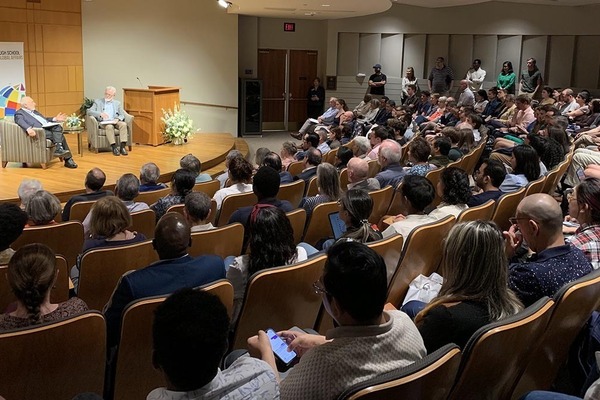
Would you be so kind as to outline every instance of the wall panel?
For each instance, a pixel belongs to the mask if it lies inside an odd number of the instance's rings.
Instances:
[[[473,59],[482,59],[482,67],[486,72],[485,82],[493,82],[495,83],[499,70],[496,70],[496,59],[498,39],[496,35],[473,35]],[[487,88],[492,87],[487,84],[483,87]]]
[[[498,41],[496,61],[496,71],[500,73],[503,62],[510,61],[517,76],[517,86],[520,68],[522,37],[519,35],[509,36],[498,36]]]
[[[600,47],[600,36],[579,36],[576,41],[575,54],[573,61],[575,67],[573,81],[573,86],[580,88],[598,88],[598,73],[600,66],[600,53],[598,50]]]
[[[526,60],[532,57],[536,59],[537,65],[540,69],[544,78],[544,82],[547,78],[545,69],[547,53],[548,36],[523,36],[521,67],[522,71],[526,69]]]
[[[337,75],[355,75],[358,71],[358,59],[357,55],[359,54],[359,33],[340,33],[338,37],[338,56]]]
[[[415,35],[408,35],[404,34],[404,51],[402,64],[403,66],[402,70],[404,71],[409,67],[413,67],[417,78],[427,77],[429,72],[425,70],[425,60],[423,56],[425,52],[427,36],[423,34]],[[402,75],[404,75],[403,71]]]
[[[566,61],[574,59],[575,43],[575,36],[552,36],[549,38],[548,57],[546,61],[546,70],[545,75],[547,80],[547,84],[552,87],[559,87],[563,88],[571,85],[573,73],[573,63]]]
[[[355,74],[359,72],[364,73],[368,78],[373,72],[373,66],[377,63],[381,63],[381,34],[360,34],[359,38],[358,69]]]
[[[452,66],[453,60],[449,59],[449,35],[427,35],[427,40],[425,56],[426,74],[428,75],[429,71],[435,66],[435,62],[436,58],[440,57],[444,57],[446,61],[446,65]]]
[[[381,62],[384,72],[388,78],[393,77],[401,77],[404,75],[402,66],[404,34],[397,34],[389,35],[385,34],[382,35],[381,48]]]
[[[451,35],[448,56],[448,58],[451,62],[451,67],[453,68],[455,76],[455,82],[457,85],[460,80],[465,78],[468,70],[471,67],[473,58],[473,35]]]

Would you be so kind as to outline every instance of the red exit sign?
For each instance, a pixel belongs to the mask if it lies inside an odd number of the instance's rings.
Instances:
[[[285,23],[284,24],[284,31],[287,32],[295,32],[295,23],[291,23],[287,22]]]

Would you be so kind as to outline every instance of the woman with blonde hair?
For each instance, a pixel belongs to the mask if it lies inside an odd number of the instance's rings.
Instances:
[[[307,219],[311,215],[314,208],[319,204],[339,200],[341,193],[339,174],[336,168],[332,164],[326,163],[322,163],[317,168],[316,178],[317,180],[318,192],[317,196],[304,197],[299,207],[303,207],[307,213]]]
[[[85,311],[89,308],[82,300],[74,297],[65,302],[59,304],[51,303],[50,294],[57,277],[56,259],[53,251],[45,245],[36,243],[27,245],[18,250],[11,259],[8,265],[7,277],[11,290],[17,299],[15,309],[6,314],[0,315],[0,331],[25,327],[63,319]]]
[[[415,318],[415,322],[422,336],[428,353],[432,352],[448,343],[455,343],[463,348],[473,333],[481,327],[491,322],[505,318],[516,313],[522,309],[523,305],[508,287],[508,273],[503,234],[494,222],[486,221],[473,221],[455,225],[449,233],[443,247],[443,257],[442,272],[444,282],[439,293]]]

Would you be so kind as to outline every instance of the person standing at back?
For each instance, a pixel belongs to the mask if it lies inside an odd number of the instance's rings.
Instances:
[[[369,78],[368,84],[370,89],[370,93],[373,98],[381,99],[380,98],[385,95],[385,87],[387,79],[386,75],[381,72],[381,64],[378,63],[373,66],[374,72]]]

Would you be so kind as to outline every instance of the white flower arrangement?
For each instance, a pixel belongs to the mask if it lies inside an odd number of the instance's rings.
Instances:
[[[68,129],[74,129],[82,127],[83,119],[78,117],[74,112],[73,114],[72,114],[66,118],[65,123],[65,124]]]
[[[175,104],[173,110],[166,110],[162,109],[163,115],[161,119],[164,124],[163,136],[166,140],[185,139],[189,137],[193,131],[193,122],[188,115]]]

